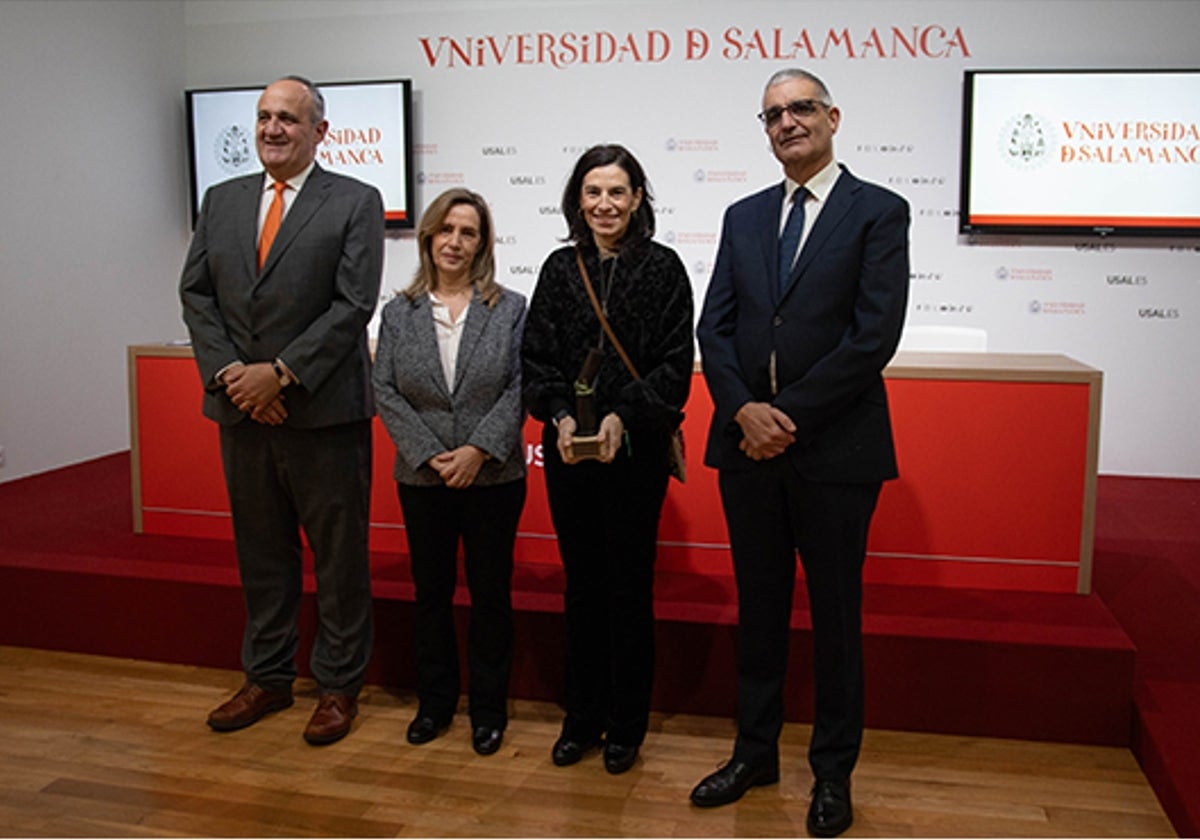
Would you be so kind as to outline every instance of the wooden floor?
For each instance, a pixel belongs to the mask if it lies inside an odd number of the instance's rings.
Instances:
[[[727,720],[655,714],[640,762],[624,776],[608,776],[597,754],[570,768],[555,768],[548,758],[561,716],[553,705],[517,701],[503,749],[491,758],[474,755],[465,714],[438,741],[415,748],[403,740],[415,699],[368,686],[354,732],[339,744],[313,749],[300,738],[315,697],[311,682],[299,682],[297,705],[239,733],[215,734],[203,722],[208,711],[240,684],[240,674],[222,671],[0,646],[0,836],[471,836],[504,837],[587,836],[803,836],[810,779],[804,757],[808,726],[788,725],[782,743],[784,770],[780,785],[753,790],[736,805],[704,811],[688,805],[690,787],[727,757],[733,732]],[[856,821],[847,837],[1137,837],[1174,835],[1129,750],[870,730],[854,782]]]

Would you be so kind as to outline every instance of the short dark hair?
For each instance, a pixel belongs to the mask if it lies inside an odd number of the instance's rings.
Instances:
[[[643,198],[631,217],[629,225],[621,241],[621,247],[638,244],[651,238],[655,231],[655,217],[652,205],[652,196],[643,168],[633,154],[626,148],[618,144],[599,144],[587,149],[578,160],[564,189],[560,207],[569,228],[566,240],[577,244],[591,241],[592,232],[582,215],[580,201],[584,178],[594,168],[615,164],[627,174],[633,193],[641,192]]]

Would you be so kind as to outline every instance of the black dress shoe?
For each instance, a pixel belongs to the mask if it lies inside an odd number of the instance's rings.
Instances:
[[[691,801],[696,805],[702,807],[714,807],[738,801],[751,787],[773,784],[779,781],[778,763],[754,765],[732,759],[720,769],[703,779],[691,792]]]
[[[472,743],[474,751],[480,755],[491,755],[497,752],[503,741],[503,730],[486,726],[476,726],[473,731]]]
[[[587,740],[575,740],[564,735],[555,742],[552,749],[552,761],[557,766],[568,766],[578,763],[588,751],[599,747],[601,742],[599,738]]]
[[[833,838],[841,834],[851,826],[853,819],[849,781],[840,781],[817,780],[812,791],[812,799],[807,818],[807,829],[810,835],[821,838]]]
[[[427,743],[435,739],[448,727],[449,723],[442,723],[427,715],[419,715],[410,724],[407,730],[407,741],[411,744],[418,745]]]
[[[611,774],[616,775],[626,772],[633,766],[637,758],[639,750],[639,746],[625,746],[613,743],[608,741],[604,748],[604,762],[606,771]]]

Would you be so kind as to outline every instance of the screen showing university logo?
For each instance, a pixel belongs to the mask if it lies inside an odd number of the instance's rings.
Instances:
[[[383,80],[359,82],[317,83],[325,99],[329,129],[317,153],[317,162],[326,169],[355,177],[378,188],[383,197],[388,228],[411,228],[413,224],[413,149],[411,127],[411,80]],[[264,86],[185,91],[189,138],[189,176],[192,220],[194,224],[205,192],[210,186],[233,177],[262,171],[255,148],[256,105]]]
[[[965,72],[960,230],[965,233],[1070,233],[1195,236],[1200,233],[1200,70],[1064,71],[977,70]]]

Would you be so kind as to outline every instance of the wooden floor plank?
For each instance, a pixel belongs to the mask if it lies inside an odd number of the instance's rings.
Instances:
[[[225,671],[0,646],[0,836],[527,837],[803,837],[810,778],[805,760],[808,726],[786,725],[781,741],[781,784],[753,790],[737,805],[707,810],[689,806],[691,786],[726,759],[733,740],[729,720],[655,713],[640,762],[627,775],[609,776],[597,754],[570,768],[553,767],[548,754],[559,728],[562,712],[551,704],[515,701],[504,745],[494,757],[474,755],[466,715],[459,715],[445,736],[419,748],[406,744],[403,733],[416,708],[412,695],[371,686],[363,691],[359,721],[350,737],[326,748],[311,748],[299,737],[317,698],[311,681],[298,681],[296,705],[238,733],[214,734],[203,724],[207,713],[241,683],[239,675]],[[1128,749],[871,730],[853,783],[857,818],[848,837],[1173,837],[1172,829]]]

